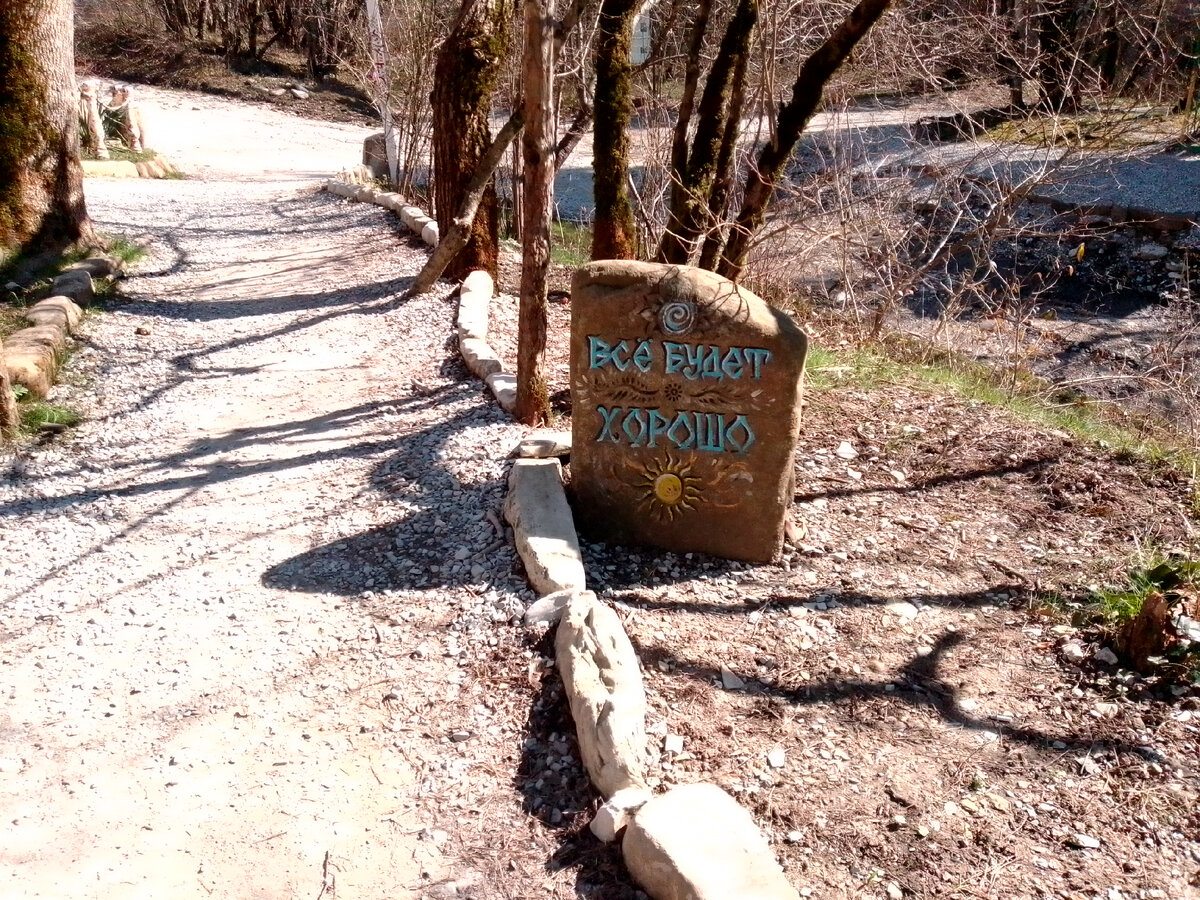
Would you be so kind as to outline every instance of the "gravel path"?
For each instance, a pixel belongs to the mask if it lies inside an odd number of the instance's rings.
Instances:
[[[152,254],[123,285],[123,298],[88,319],[56,400],[83,410],[88,420],[67,437],[0,457],[0,847],[0,893],[7,897],[424,897],[422,886],[455,874],[458,860],[428,829],[430,768],[461,772],[496,749],[449,741],[450,731],[471,726],[472,690],[459,690],[461,654],[430,649],[488,643],[482,624],[510,619],[529,598],[510,549],[492,520],[502,498],[503,454],[520,436],[452,359],[453,304],[445,290],[402,305],[396,300],[425,259],[382,210],[317,193],[303,160],[346,163],[343,129],[295,119],[275,132],[277,168],[301,160],[294,178],[265,175],[260,154],[213,154],[205,181],[88,181],[88,205],[102,230],[152,237]],[[269,111],[174,94],[176,120],[222,135]],[[188,156],[156,141],[187,169]]]

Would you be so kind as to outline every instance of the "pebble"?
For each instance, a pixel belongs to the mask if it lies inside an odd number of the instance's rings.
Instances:
[[[852,445],[847,441],[842,441],[835,450],[835,455],[839,458],[846,460],[855,459],[859,454]]]
[[[727,667],[722,664],[720,672],[721,683],[725,690],[733,691],[738,690],[744,690],[746,686],[745,681],[735,674]]]
[[[778,769],[784,767],[786,760],[786,751],[782,748],[776,747],[767,753],[767,759],[768,765],[772,768]]]
[[[1118,658],[1114,652],[1108,647],[1102,647],[1093,654],[1093,659],[1100,664],[1112,666],[1118,664]]]

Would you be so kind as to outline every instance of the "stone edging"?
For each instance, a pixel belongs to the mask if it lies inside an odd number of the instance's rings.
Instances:
[[[69,266],[53,280],[49,297],[24,310],[21,314],[34,324],[11,334],[3,343],[5,367],[12,383],[23,387],[35,398],[44,399],[55,382],[62,354],[66,347],[67,337],[72,334],[82,317],[83,307],[89,305],[95,298],[93,277],[113,277],[120,273],[120,262],[107,257],[97,256]]]
[[[430,247],[436,247],[439,240],[438,224],[419,208],[407,203],[403,196],[396,192],[379,191],[366,185],[353,183],[351,179],[364,177],[356,171],[330,180],[323,186],[326,191],[335,195],[360,202],[369,202],[397,213],[404,225],[415,233]]]
[[[554,652],[576,727],[581,756],[590,779],[605,800],[589,827],[600,840],[610,843],[624,833],[621,853],[631,873],[654,900],[800,900],[748,812],[720,787],[710,784],[684,784],[655,797],[646,782],[646,698],[639,660],[616,612],[586,589],[584,568],[572,515],[565,493],[560,456],[569,453],[569,440],[550,435],[521,441],[510,473],[504,511],[529,580],[540,597],[524,614],[528,627],[558,627]],[[469,371],[487,383],[502,409],[511,414],[515,406],[515,382],[487,341],[488,310],[493,294],[493,281],[486,271],[472,271],[460,287],[457,320],[460,352]],[[365,166],[359,166],[326,184],[326,191],[355,200],[374,203],[394,211],[432,247],[437,244],[436,223],[430,236],[421,211],[405,204],[401,196],[350,183],[373,177]]]
[[[135,162],[124,160],[81,160],[84,177],[147,178],[165,178],[178,174],[178,169],[165,157],[157,156],[145,161]]]

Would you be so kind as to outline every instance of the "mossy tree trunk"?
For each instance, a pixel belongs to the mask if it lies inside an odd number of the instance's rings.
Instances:
[[[9,0],[0,3],[0,136],[0,249],[29,251],[58,250],[93,236],[85,205],[79,151],[79,121],[73,47],[73,0]]]
[[[717,224],[710,220],[711,195],[718,179],[718,166],[726,132],[736,135],[738,122],[728,117],[734,105],[729,101],[735,85],[735,76],[740,72],[743,78],[759,8],[757,0],[740,0],[722,38],[718,53],[711,66],[697,112],[697,127],[686,163],[681,169],[674,168],[668,221],[658,252],[659,261],[680,264],[688,262],[702,233]],[[727,151],[732,159],[732,143]]]
[[[464,0],[453,27],[437,54],[432,97],[433,115],[434,198],[440,234],[448,233],[465,194],[466,188],[492,142],[489,121],[492,100],[506,48],[506,19],[513,11],[504,0]],[[489,183],[478,207],[466,245],[447,266],[446,276],[458,280],[474,269],[487,270],[494,278],[498,278],[499,212],[494,183]]]
[[[764,146],[747,176],[741,208],[733,225],[718,267],[719,273],[736,281],[745,269],[754,236],[763,223],[775,186],[803,131],[820,103],[824,87],[860,41],[891,4],[892,0],[861,0],[826,40],[805,60],[794,83],[790,100],[779,109],[773,140]]]
[[[671,150],[671,166],[672,190],[669,205],[669,214],[673,219],[676,203],[676,190],[687,178],[689,151],[687,138],[695,105],[695,98],[699,85],[705,36],[711,12],[712,0],[700,0],[697,6],[690,36],[682,90],[676,122],[673,131]],[[658,253],[659,260],[663,259],[665,246],[669,243],[669,231],[663,235]]]
[[[596,85],[594,106],[595,120],[593,133],[594,155],[593,172],[595,211],[592,250],[592,259],[630,259],[635,257],[637,244],[634,216],[628,190],[629,154],[628,130],[632,114],[632,74],[630,60],[633,20],[639,4],[634,0],[602,0],[596,39]]]

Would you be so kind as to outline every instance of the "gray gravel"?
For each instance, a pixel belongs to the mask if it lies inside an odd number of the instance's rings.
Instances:
[[[379,207],[337,200],[300,181],[141,181],[88,181],[88,201],[99,228],[151,239],[152,252],[105,310],[88,316],[55,401],[81,410],[87,421],[63,437],[0,456],[0,678],[6,703],[0,717],[0,868],[21,880],[0,885],[5,896],[314,896],[334,868],[344,896],[361,896],[385,883],[390,896],[412,896],[445,865],[445,849],[414,839],[423,822],[418,786],[431,783],[425,756],[446,763],[443,733],[486,730],[455,707],[462,659],[487,650],[497,624],[515,618],[531,598],[502,532],[493,524],[503,493],[507,450],[523,437],[456,361],[450,286],[409,303],[397,301],[426,256]],[[496,748],[470,740],[453,756],[457,773]]]

